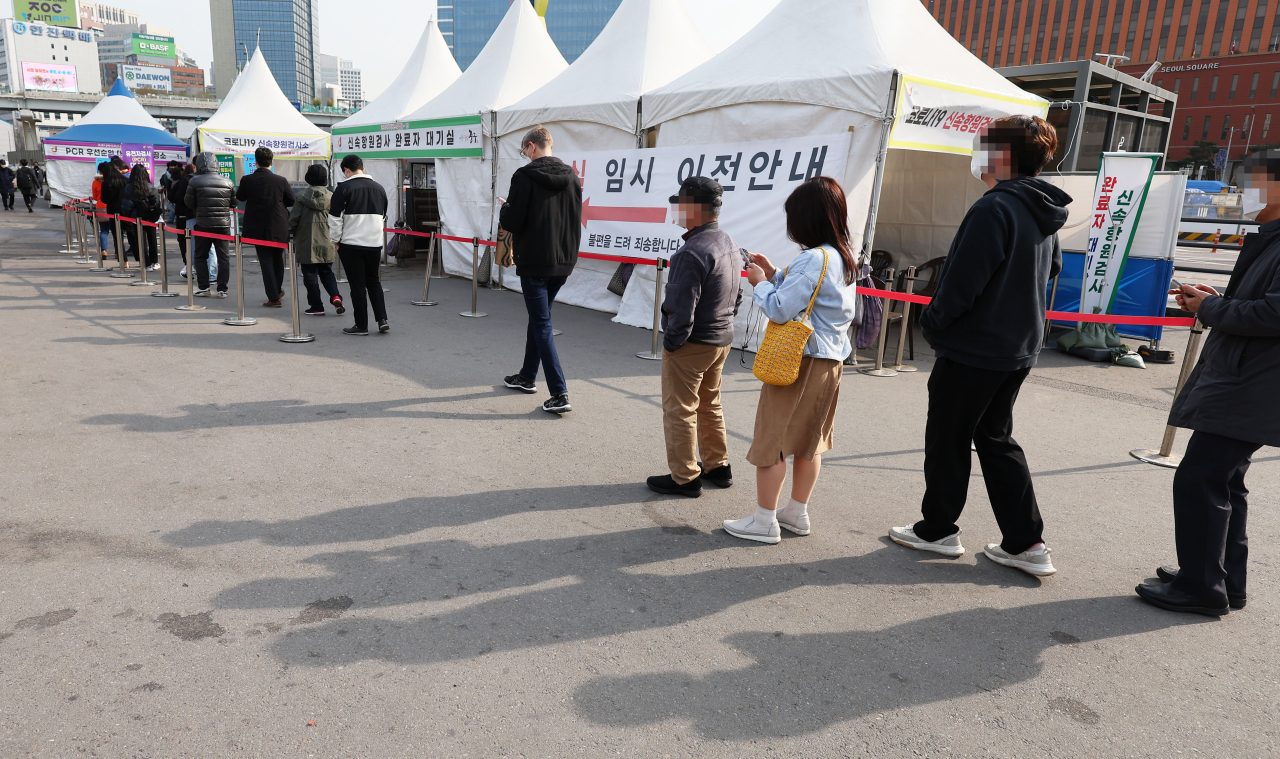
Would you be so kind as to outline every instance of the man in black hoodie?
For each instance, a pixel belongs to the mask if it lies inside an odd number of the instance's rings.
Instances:
[[[567,392],[567,385],[554,344],[550,310],[557,294],[576,265],[582,230],[581,220],[582,198],[581,185],[572,168],[552,156],[553,141],[549,131],[539,125],[524,136],[521,154],[532,162],[518,169],[512,177],[509,198],[504,201],[500,214],[501,227],[512,234],[514,259],[529,317],[524,365],[519,373],[504,378],[505,386],[529,393],[537,392],[535,382],[539,365],[543,367],[551,397],[541,408],[551,413],[562,414],[571,410]]]
[[[920,316],[921,330],[938,357],[929,380],[929,404],[925,440],[923,519],[912,526],[891,528],[890,538],[901,545],[955,557],[963,554],[957,522],[966,501],[971,464],[970,441],[976,447],[990,502],[1003,535],[1003,543],[986,545],[984,552],[990,560],[1041,577],[1056,572],[1042,539],[1043,528],[1024,452],[1012,437],[1012,411],[1021,385],[1035,364],[1043,341],[1047,283],[1063,267],[1057,232],[1067,220],[1070,195],[1036,176],[1052,157],[1058,145],[1053,127],[1035,116],[1010,116],[993,121],[982,135],[974,164],[990,190],[970,208],[957,232],[940,274],[935,296]]]

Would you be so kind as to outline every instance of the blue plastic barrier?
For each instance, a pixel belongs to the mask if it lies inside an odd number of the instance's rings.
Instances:
[[[1126,263],[1112,312],[1119,315],[1164,317],[1166,313],[1169,284],[1173,274],[1174,262],[1170,260],[1155,260],[1130,257]],[[1063,252],[1063,270],[1060,276],[1054,310],[1068,312],[1079,311],[1080,295],[1085,257],[1083,253]],[[1163,326],[1119,325],[1118,332],[1123,335],[1153,340],[1161,339]],[[1076,323],[1054,322],[1059,325],[1075,328]]]

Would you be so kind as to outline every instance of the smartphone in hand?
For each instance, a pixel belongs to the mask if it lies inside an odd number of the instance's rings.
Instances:
[[[749,251],[744,248],[740,248],[740,253],[743,259],[743,270],[747,269],[751,263],[751,255]]]

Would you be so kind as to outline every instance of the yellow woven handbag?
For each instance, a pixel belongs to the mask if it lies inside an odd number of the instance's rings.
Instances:
[[[810,322],[810,316],[827,270],[828,251],[823,247],[824,262],[822,272],[803,318],[780,324],[769,320],[765,334],[757,352],[753,366],[753,374],[764,383],[777,386],[787,386],[793,384],[798,377],[804,349],[814,330]]]

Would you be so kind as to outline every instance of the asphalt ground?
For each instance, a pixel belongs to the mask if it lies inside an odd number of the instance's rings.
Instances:
[[[769,547],[729,538],[718,525],[754,510],[754,478],[746,461],[759,385],[733,352],[724,385],[736,485],[693,500],[652,495],[643,478],[664,471],[658,364],[635,359],[651,336],[593,311],[561,306],[554,311],[574,412],[560,419],[537,409],[542,399],[500,387],[521,360],[526,319],[517,293],[480,291],[484,319],[463,319],[471,288],[457,278],[433,282],[434,309],[408,305],[420,292],[422,267],[384,270],[393,329],[388,335],[343,336],[350,317],[303,317],[315,343],[284,345],[288,311],[263,309],[257,276],[246,277],[252,328],[222,325],[236,301],[200,299],[210,310],[191,313],[61,255],[60,213],[0,213],[0,414],[0,757],[886,757],[906,756],[1257,757],[1275,754],[1277,741],[1277,454],[1263,448],[1248,478],[1255,502],[1249,607],[1219,620],[1163,612],[1138,601],[1132,587],[1174,560],[1169,471],[1135,461],[1127,451],[1158,446],[1179,367],[1119,368],[1046,353],[1022,390],[1015,431],[1028,453],[1058,575],[1039,581],[978,555],[998,535],[976,466],[961,536],[969,552],[955,561],[906,550],[887,541],[888,527],[917,519],[930,356],[917,339],[917,373],[882,379],[846,374],[832,449],[810,505],[814,534]],[[1164,341],[1181,355],[1187,332],[1170,330]]]

